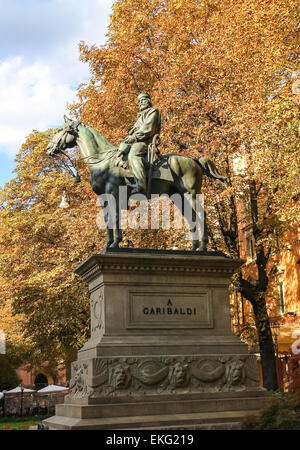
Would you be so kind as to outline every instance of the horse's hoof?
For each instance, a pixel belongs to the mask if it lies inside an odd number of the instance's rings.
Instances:
[[[109,248],[119,248],[119,243],[117,242],[115,243],[113,243],[112,246],[111,244]]]
[[[199,246],[199,241],[195,243],[194,243],[191,249],[191,251],[195,252]]]
[[[107,249],[111,248],[111,244],[107,244],[101,251],[100,254],[104,254],[109,250]]]

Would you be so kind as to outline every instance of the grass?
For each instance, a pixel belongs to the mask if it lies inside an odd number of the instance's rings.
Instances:
[[[0,417],[0,430],[28,430],[30,426],[38,425],[43,420],[50,416],[45,415],[43,416],[34,416],[12,417]]]

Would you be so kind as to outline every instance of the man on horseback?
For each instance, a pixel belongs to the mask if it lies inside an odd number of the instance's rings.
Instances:
[[[120,145],[118,153],[118,158],[122,158],[122,156],[128,153],[128,158],[129,166],[135,176],[136,182],[132,193],[137,193],[139,192],[146,193],[147,188],[145,167],[144,166],[144,159],[147,154],[148,147],[151,143],[154,136],[160,133],[161,126],[160,111],[152,106],[150,96],[146,93],[141,93],[138,97],[140,112],[136,121],[128,135]]]

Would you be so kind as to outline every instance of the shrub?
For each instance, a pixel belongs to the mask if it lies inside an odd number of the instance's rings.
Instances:
[[[300,430],[300,420],[297,419],[296,407],[295,403],[291,397],[284,393],[279,392],[277,393],[271,393],[268,403],[260,413],[258,417],[249,416],[243,421],[242,426],[243,429],[262,430]]]
[[[300,403],[300,370],[299,366],[293,370],[291,370],[290,375],[290,379],[288,388],[289,392],[289,396],[296,406],[298,405],[298,409],[299,409]]]

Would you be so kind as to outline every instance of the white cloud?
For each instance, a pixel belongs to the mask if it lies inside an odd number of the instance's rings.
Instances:
[[[107,21],[107,17],[110,12],[113,0],[88,0],[86,3],[81,0],[0,0],[0,32],[1,52],[5,57],[17,52],[28,57],[36,56],[37,57],[55,54],[64,46],[68,47],[70,43],[82,39],[95,40],[95,42],[103,41],[105,36]]]
[[[68,103],[72,102],[76,97],[76,88],[79,83],[87,80],[89,76],[88,65],[79,62],[78,45],[79,41],[83,40],[90,44],[103,44],[111,10],[112,0],[90,0],[86,3],[79,0],[0,0],[0,106],[0,151],[13,155],[17,152],[28,134],[34,129],[43,130],[61,123]]]
[[[36,62],[30,65],[25,65],[22,57],[16,57],[6,60],[0,64],[0,145],[4,145],[8,152],[13,155],[33,128],[43,130],[63,119],[62,118],[66,108],[66,102],[71,102],[75,97],[75,92],[71,90],[68,84],[62,82],[50,66],[41,62]]]

